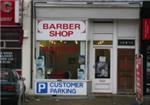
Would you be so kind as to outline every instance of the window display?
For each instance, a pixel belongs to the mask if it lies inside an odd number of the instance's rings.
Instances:
[[[37,79],[44,79],[44,56],[39,56],[37,59],[36,65],[37,69],[37,75],[36,73]]]
[[[86,73],[85,68],[85,63],[86,45],[84,41],[37,41],[38,44],[37,53],[38,51],[37,56],[38,56],[37,59],[37,74],[38,72],[39,74],[38,69],[41,68],[43,69],[44,78],[47,79],[78,79],[79,75],[79,69],[81,69],[85,72],[83,73],[81,74],[84,75],[82,78],[83,81],[85,78],[85,73]],[[42,61],[38,58],[42,58],[44,59],[42,63],[39,62]],[[40,65],[42,64],[43,66],[41,67]],[[36,77],[40,79],[42,78],[38,77]],[[36,75],[39,76],[38,74]]]

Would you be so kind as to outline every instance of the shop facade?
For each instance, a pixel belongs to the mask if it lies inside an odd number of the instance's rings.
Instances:
[[[143,89],[144,95],[150,95],[150,16],[148,12],[150,4],[150,2],[149,1],[145,2],[147,1],[143,2],[143,5],[140,12],[141,20],[141,38],[140,43],[141,41],[140,50],[143,56],[143,75],[144,73],[143,78],[144,76],[143,81],[144,81],[143,85]]]
[[[18,71],[18,73],[22,74],[22,68],[21,64],[22,60],[22,39],[23,35],[22,22],[22,1],[12,0],[1,0],[0,3],[1,8],[0,12],[1,16],[1,21],[0,19],[1,24],[0,27],[1,33],[0,44],[1,42],[0,50],[1,50],[0,54],[0,58],[1,60],[0,65],[1,69],[6,68],[14,69]]]
[[[67,2],[69,1],[62,2],[38,1],[34,0],[32,4],[33,8],[32,15],[32,24],[33,32],[31,36],[31,55],[31,68],[32,78],[30,78],[29,83],[33,90],[33,94],[44,95],[85,95],[98,93],[125,94],[123,93],[134,94],[135,92],[135,54],[139,54],[139,31],[140,21],[139,17],[141,2],[133,5],[128,2],[117,2],[117,4],[113,2],[109,2],[105,3],[101,2]]]

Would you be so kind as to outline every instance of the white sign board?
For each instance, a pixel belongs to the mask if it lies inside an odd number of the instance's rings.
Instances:
[[[70,21],[48,20],[43,20],[37,19],[36,24],[37,22],[36,27],[36,39],[39,40],[86,40],[86,21],[71,21],[70,19]]]
[[[87,93],[87,83],[83,81],[56,81],[44,82],[36,81],[35,84],[35,94],[44,95],[86,95]]]

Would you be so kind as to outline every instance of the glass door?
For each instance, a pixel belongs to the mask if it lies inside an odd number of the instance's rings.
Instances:
[[[95,62],[94,66],[95,65],[93,69],[93,76],[92,87],[92,91],[98,93],[111,93],[112,91],[111,76],[111,67],[112,69],[111,64],[111,48],[95,48],[94,51],[94,61],[95,59],[94,64]]]

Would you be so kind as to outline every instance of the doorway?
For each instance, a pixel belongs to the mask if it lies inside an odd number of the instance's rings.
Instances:
[[[135,71],[134,73],[135,69],[135,49],[118,49],[118,93],[133,93],[134,91],[134,75]]]
[[[111,74],[112,73],[111,70],[112,66],[111,68],[112,63],[111,65],[112,61],[111,63],[112,58],[111,60],[112,51],[111,50],[113,49],[109,48],[94,48],[94,61],[93,61],[95,66],[93,68],[93,75],[92,88],[92,92],[99,93],[112,93],[112,81],[111,83],[112,79]]]

